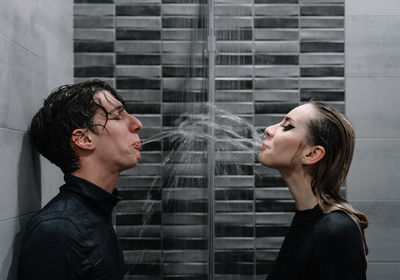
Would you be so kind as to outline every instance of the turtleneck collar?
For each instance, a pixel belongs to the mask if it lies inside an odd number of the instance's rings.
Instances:
[[[106,191],[100,187],[84,179],[71,175],[65,175],[64,178],[66,184],[60,187],[60,192],[72,192],[80,198],[82,198],[86,201],[97,210],[98,213],[106,218],[111,218],[112,208],[122,199],[118,194],[118,190],[116,190],[111,194]]]
[[[323,216],[323,212],[319,205],[317,204],[316,206],[311,209],[303,210],[297,210],[293,219],[292,224],[299,224],[311,221],[318,219]]]

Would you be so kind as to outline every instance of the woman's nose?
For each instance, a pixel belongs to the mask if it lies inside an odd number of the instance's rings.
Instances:
[[[275,134],[274,129],[274,125],[270,126],[265,129],[265,132],[264,132],[267,137],[271,137]]]

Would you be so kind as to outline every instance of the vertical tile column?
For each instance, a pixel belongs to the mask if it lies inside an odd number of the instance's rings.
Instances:
[[[327,102],[344,112],[344,0],[332,0],[328,1],[308,0],[300,0],[300,77],[300,95],[302,101],[306,101],[313,97]]]
[[[115,86],[115,55],[114,51],[115,35],[115,31],[114,27],[115,21],[115,7],[114,0],[75,0],[74,11],[74,50],[75,54],[74,65],[74,72],[75,82],[85,81],[96,78],[104,80]]]
[[[127,111],[143,122],[143,129],[140,133],[140,137],[144,140],[150,136],[161,131],[162,124],[161,105],[161,15],[161,0],[155,0],[131,1],[117,0],[115,21],[116,35],[115,49],[116,59],[116,87],[127,103]],[[124,251],[127,275],[125,279],[159,279],[162,274],[162,239],[161,190],[157,179],[161,174],[162,151],[160,142],[155,142],[144,146],[140,163],[138,166],[123,173],[119,182],[119,187],[123,201],[117,206],[116,215],[117,232]]]
[[[254,125],[262,131],[268,126],[279,122],[286,113],[299,104],[299,5],[297,0],[284,0],[280,1],[262,0],[255,0],[254,9],[254,66],[255,70],[254,85]],[[294,210],[293,202],[287,188],[276,170],[272,170],[257,163],[255,167],[255,197],[255,213],[256,217],[255,226],[255,250],[256,279],[264,279],[266,274],[268,274],[289,226]]]

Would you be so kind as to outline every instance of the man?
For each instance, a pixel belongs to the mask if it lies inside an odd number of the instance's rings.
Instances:
[[[30,220],[24,237],[18,270],[18,279],[123,279],[123,255],[111,221],[111,210],[119,200],[116,188],[117,182],[121,171],[136,166],[140,158],[141,143],[137,132],[143,127],[140,121],[125,111],[125,102],[111,86],[102,81],[95,80],[72,85],[62,86],[56,90],[44,101],[44,105],[33,118],[29,130],[29,134],[33,145],[41,154],[59,167],[64,173],[65,184],[61,186],[59,194]]]

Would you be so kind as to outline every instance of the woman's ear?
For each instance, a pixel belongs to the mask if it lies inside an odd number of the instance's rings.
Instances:
[[[305,165],[312,165],[320,161],[325,155],[325,148],[322,146],[316,145],[318,146],[311,146],[308,152],[304,157],[304,161],[303,159]]]
[[[95,146],[95,142],[93,140],[92,134],[86,129],[75,129],[72,133],[71,142],[77,147],[84,150],[88,150],[89,151],[94,150]]]

